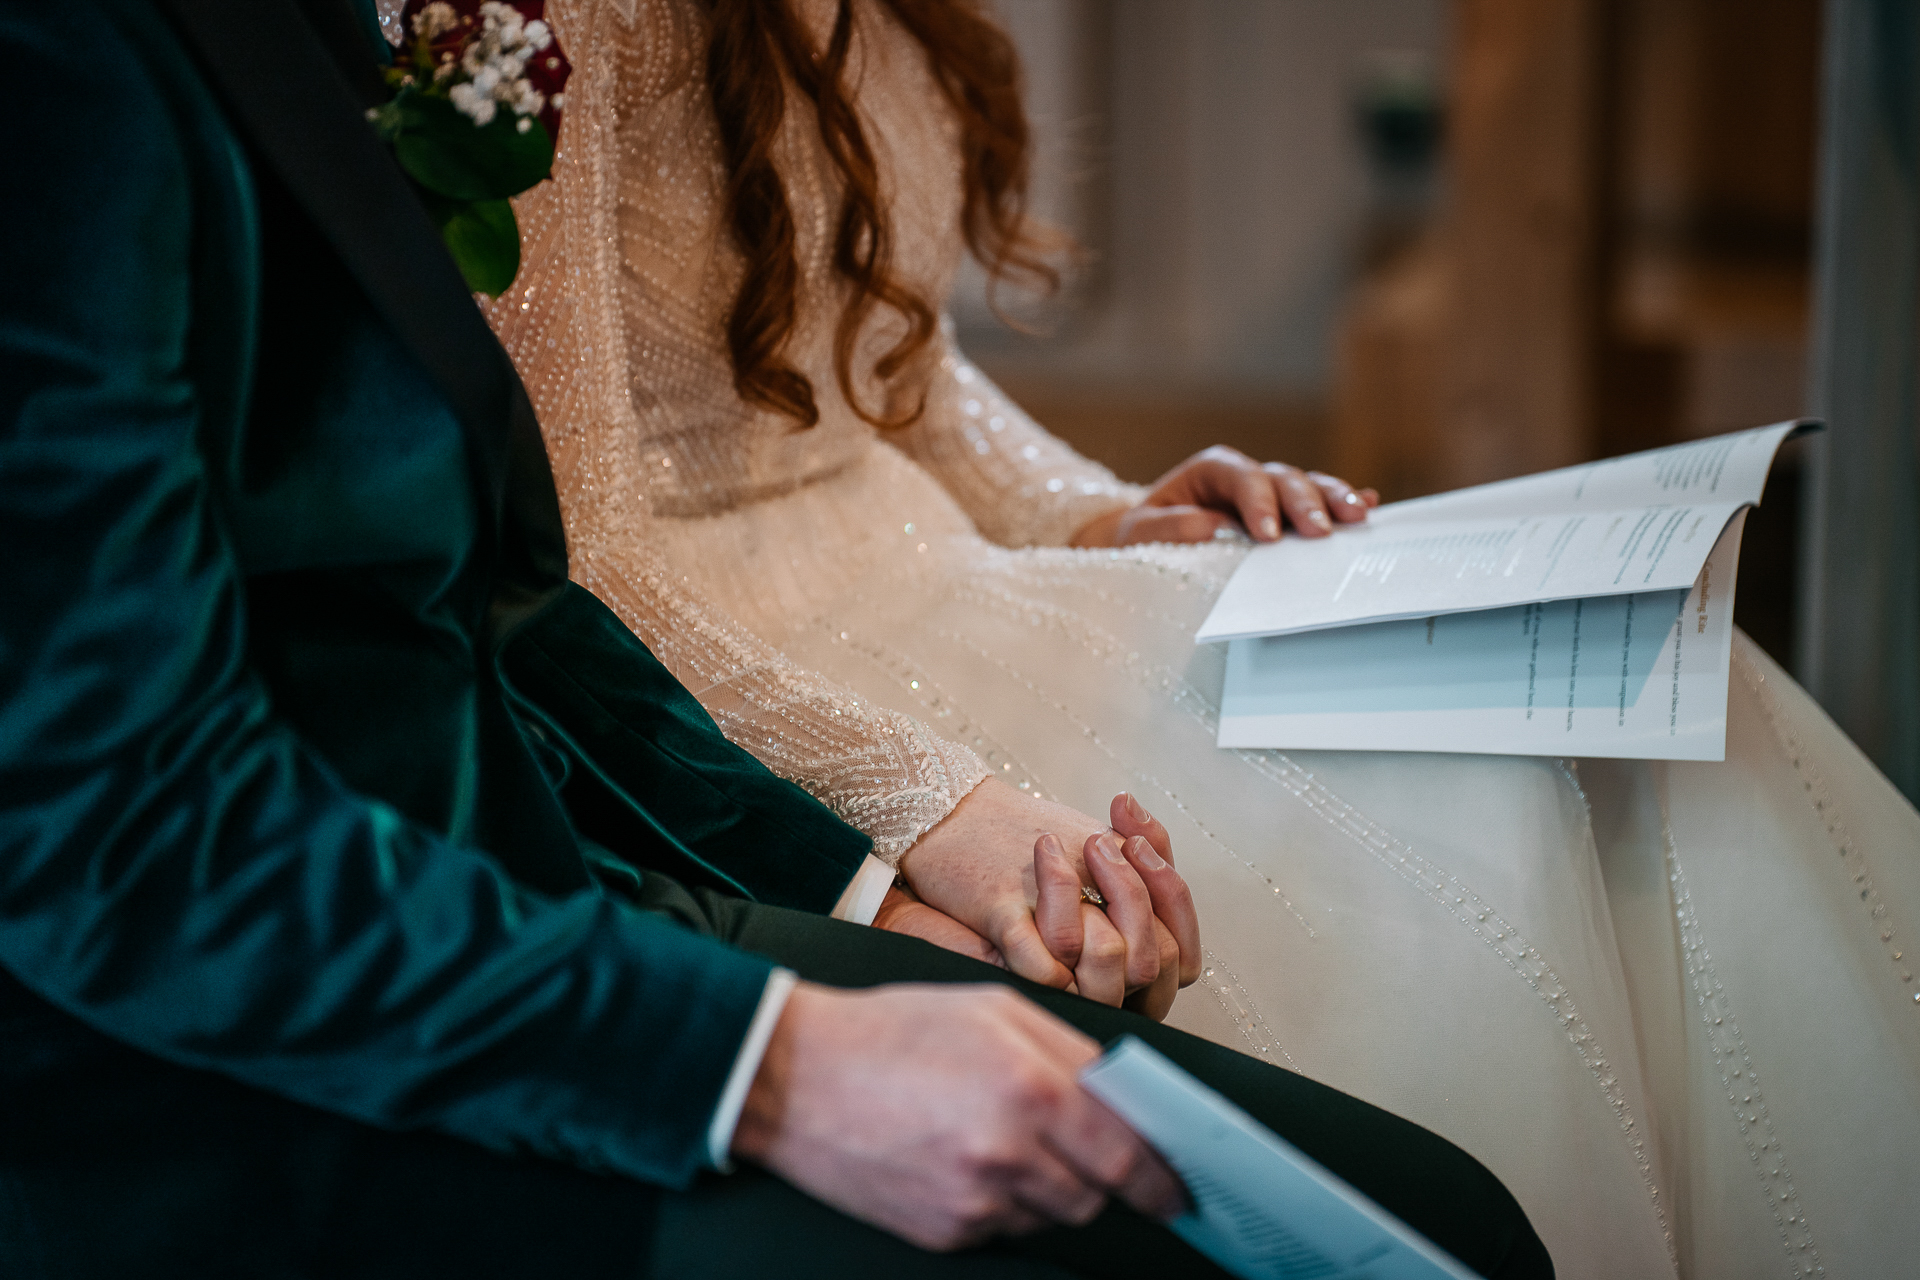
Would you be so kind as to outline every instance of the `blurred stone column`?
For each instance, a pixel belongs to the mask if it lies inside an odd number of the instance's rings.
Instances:
[[[1340,330],[1335,428],[1336,469],[1402,498],[1580,462],[1594,446],[1595,363],[1602,315],[1601,236],[1607,145],[1605,99],[1609,0],[1457,0],[1446,115],[1443,214],[1432,233],[1371,272],[1350,304]]]
[[[1452,206],[1445,232],[1451,277],[1448,312],[1439,347],[1441,407],[1434,487],[1446,488],[1575,463],[1589,455],[1595,334],[1600,315],[1597,254],[1601,137],[1602,0],[1462,0],[1457,9],[1454,81],[1448,129]]]

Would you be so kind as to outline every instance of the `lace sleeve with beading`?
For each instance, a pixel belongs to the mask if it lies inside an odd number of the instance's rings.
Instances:
[[[620,258],[620,167],[635,160],[621,121],[668,113],[667,97],[686,86],[691,6],[615,0],[554,0],[547,12],[574,64],[554,178],[515,201],[523,238],[523,267],[512,288],[486,310],[515,362],[538,411],[566,521],[573,577],[609,605],[706,707],[726,735],[875,840],[875,853],[891,863],[990,772],[972,752],[933,733],[913,717],[874,706],[842,687],[785,659],[771,645],[703,598],[661,553],[643,482],[642,438],[660,436],[659,407],[630,376],[621,292],[660,283],[635,279]],[[694,301],[679,306],[669,288],[651,309],[660,327],[645,342],[670,341],[678,330],[696,332]]]
[[[986,537],[1007,547],[1064,545],[1090,520],[1144,500],[1146,489],[1117,480],[1111,471],[1081,455],[1037,424],[954,345],[951,319],[943,319],[937,340],[938,350],[921,417],[912,425],[886,434],[885,438],[934,474]]]

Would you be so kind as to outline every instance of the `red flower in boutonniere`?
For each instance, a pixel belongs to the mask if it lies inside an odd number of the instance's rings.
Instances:
[[[549,177],[569,66],[542,18],[544,0],[430,0],[409,0],[400,16],[405,35],[386,74],[396,96],[367,115],[416,186],[470,288],[496,297],[509,287],[519,266],[519,235],[509,199]]]

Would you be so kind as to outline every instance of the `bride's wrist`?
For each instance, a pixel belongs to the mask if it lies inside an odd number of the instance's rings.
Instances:
[[[980,779],[954,804],[953,808],[923,831],[895,862],[895,884],[918,897],[924,897],[914,885],[914,871],[910,863],[924,864],[927,860],[924,854],[929,847],[936,849],[955,839],[959,830],[966,827],[984,792],[990,797],[995,784],[1002,785],[997,777],[989,775]]]
[[[1069,538],[1069,545],[1078,548],[1110,547],[1114,545],[1120,523],[1128,508],[1123,507],[1112,510],[1090,520]]]

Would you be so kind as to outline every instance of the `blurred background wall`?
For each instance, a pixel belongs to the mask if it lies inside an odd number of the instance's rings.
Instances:
[[[1042,330],[1024,338],[996,322],[975,277],[956,308],[965,346],[1045,424],[1131,478],[1145,480],[1211,442],[1335,471],[1397,499],[1794,416],[1803,411],[1822,19],[1821,0],[1000,0],[999,11],[1023,51],[1038,142],[1037,208],[1079,238],[1090,258],[1053,306],[1010,309]],[[1800,458],[1789,452],[1747,534],[1748,558],[1771,568],[1741,575],[1741,624],[1784,663],[1794,662],[1793,591]]]
[[[1396,64],[1430,101],[1433,76],[1445,58],[1447,0],[1000,0],[999,10],[1024,52],[1039,150],[1035,200],[1041,214],[1072,231],[1092,256],[1060,305],[1019,314],[1044,326],[1044,337],[1022,338],[994,322],[975,283],[956,310],[967,348],[1050,427],[1075,440],[1100,441],[1096,452],[1130,477],[1150,478],[1205,443],[1220,439],[1269,457],[1323,457],[1339,320],[1365,256],[1364,238],[1385,195],[1354,113],[1359,77],[1389,75]],[[1429,195],[1417,180],[1412,202]]]

